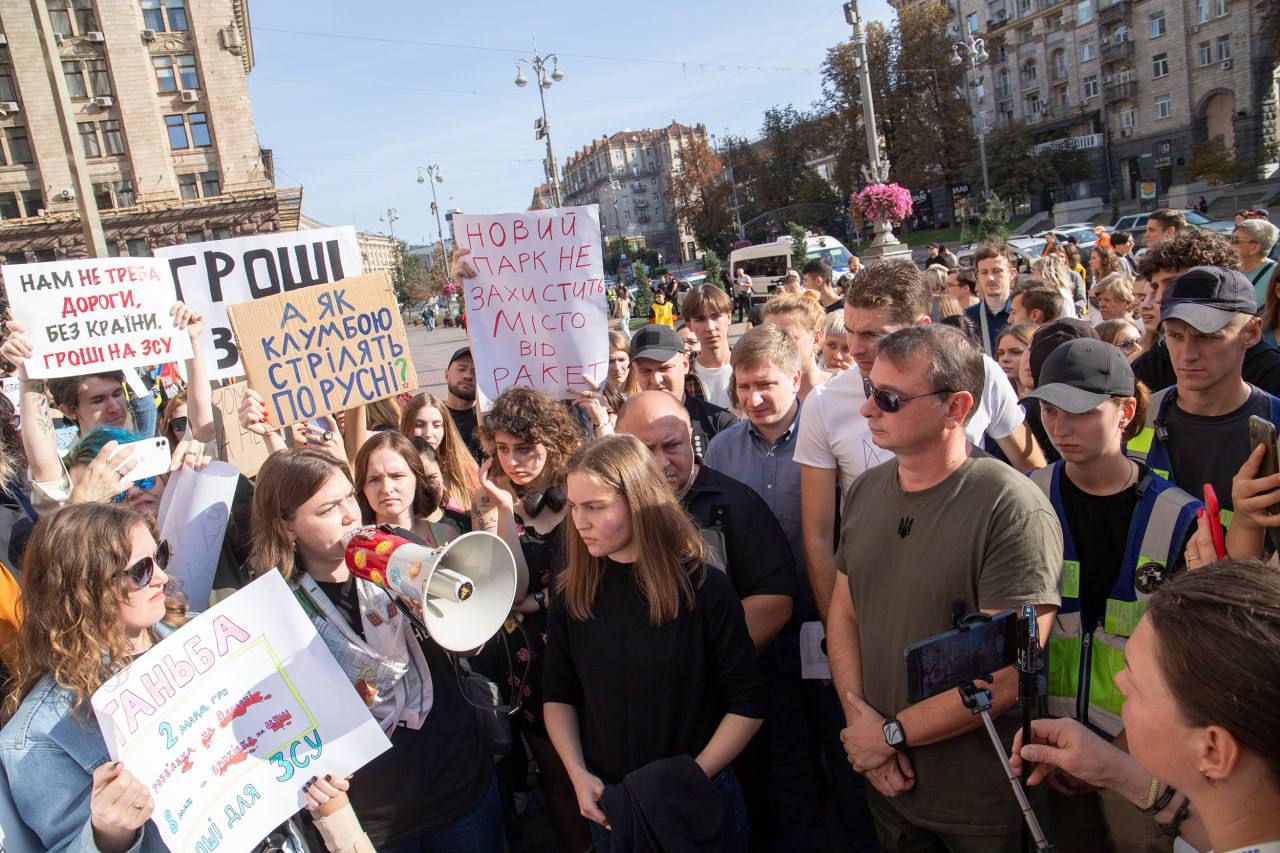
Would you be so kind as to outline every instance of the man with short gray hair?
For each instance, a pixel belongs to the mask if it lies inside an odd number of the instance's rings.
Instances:
[[[990,614],[1034,604],[1042,638],[1048,636],[1059,601],[1062,535],[1054,510],[1038,488],[1015,470],[967,444],[964,428],[983,395],[985,372],[981,354],[961,332],[948,327],[923,325],[896,331],[883,339],[868,377],[862,410],[875,444],[895,457],[862,473],[846,495],[827,630],[829,662],[848,725],[841,736],[849,762],[875,787],[867,797],[882,848],[889,853],[908,850],[1020,851],[1022,817],[988,736],[954,690],[908,705],[903,653],[905,647],[951,628],[956,607]],[[994,673],[991,713],[1006,745],[1011,742],[1017,720],[1004,713],[1017,702],[1018,678],[1013,666]]]

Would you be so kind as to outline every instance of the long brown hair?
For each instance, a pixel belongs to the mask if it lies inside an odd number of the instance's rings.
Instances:
[[[692,572],[702,570],[703,542],[687,513],[682,509],[646,447],[633,436],[621,434],[600,438],[580,448],[570,460],[565,473],[581,473],[625,499],[630,514],[632,541],[641,543],[634,572],[648,611],[650,623],[658,626],[675,620],[682,604],[692,609],[695,599]],[[557,593],[563,596],[570,615],[581,622],[590,619],[605,568],[603,559],[591,555],[573,523],[565,524],[567,567],[557,578]]]
[[[1219,725],[1264,762],[1274,785],[1280,785],[1280,683],[1274,675],[1280,667],[1280,574],[1258,560],[1224,560],[1197,570],[1180,573],[1167,582],[1150,600],[1146,613],[1157,636],[1156,659],[1181,717],[1192,727]]]
[[[354,481],[356,488],[356,498],[361,510],[363,522],[367,524],[375,523],[375,514],[363,491],[368,475],[369,460],[374,452],[384,449],[397,453],[403,458],[415,480],[415,489],[412,510],[414,517],[426,518],[438,510],[438,504],[428,488],[425,470],[419,453],[410,440],[398,432],[388,430],[376,433],[369,438],[356,454]]]
[[[418,413],[425,407],[435,408],[443,421],[443,435],[435,453],[441,472],[446,502],[451,501],[465,512],[470,512],[472,495],[479,486],[478,466],[466,445],[445,403],[431,393],[422,393],[413,397],[403,410],[400,422],[400,433],[412,437]]]
[[[297,569],[294,544],[286,526],[301,505],[315,495],[334,472],[339,470],[351,483],[351,476],[345,463],[323,451],[311,448],[295,448],[272,454],[263,464],[257,476],[252,506],[252,536],[250,563],[257,574],[276,568],[287,581],[292,579]]]
[[[133,651],[122,624],[120,609],[128,595],[118,574],[126,569],[132,554],[132,532],[140,525],[158,537],[154,522],[145,515],[124,505],[97,502],[73,504],[41,517],[31,536],[22,559],[20,607],[23,619],[13,650],[14,669],[2,719],[11,719],[23,699],[46,673],[51,673],[59,686],[73,693],[73,711],[86,710],[91,695],[114,673],[127,666]]]

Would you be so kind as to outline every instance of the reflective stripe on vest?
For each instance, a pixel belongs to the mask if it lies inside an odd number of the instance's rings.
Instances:
[[[1102,624],[1082,625],[1080,594],[1081,566],[1061,497],[1062,462],[1031,473],[1031,479],[1049,497],[1062,527],[1064,550],[1061,590],[1062,602],[1048,646],[1049,674],[1049,707],[1051,714],[1079,719],[1115,737],[1123,728],[1120,716],[1123,698],[1113,680],[1124,664],[1123,647],[1143,614],[1154,585],[1143,591],[1138,584],[1139,571],[1165,570],[1177,560],[1178,552],[1190,533],[1201,502],[1162,479],[1147,474],[1139,485],[1139,499],[1130,523],[1119,576],[1107,599]],[[1080,681],[1087,671],[1088,684],[1082,691]]]

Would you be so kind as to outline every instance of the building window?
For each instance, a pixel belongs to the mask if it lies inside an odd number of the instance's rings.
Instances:
[[[96,124],[92,122],[80,122],[78,125],[79,131],[83,146],[84,154],[87,158],[94,158],[102,156],[101,147]]]
[[[114,119],[105,120],[100,123],[105,154],[111,156],[124,154],[125,150],[120,121]]]
[[[44,211],[44,201],[42,192],[38,189],[24,190],[20,194],[24,212],[27,217],[41,216]]]
[[[68,0],[46,0],[49,16],[54,33],[65,37],[73,34],[71,19]]]
[[[113,203],[110,184],[104,183],[93,184],[95,204],[99,210],[107,210],[113,207]]]
[[[1083,98],[1087,100],[1098,96],[1099,92],[1099,85],[1097,75],[1090,75],[1085,78],[1083,82]]]
[[[8,220],[21,218],[21,212],[18,203],[17,194],[12,192],[0,193],[0,220]]]
[[[1081,0],[1077,5],[1077,25],[1083,25],[1089,23],[1092,19],[1092,0]]]
[[[1206,41],[1198,44],[1198,63],[1200,67],[1208,66],[1212,61],[1212,48],[1210,42]]]
[[[106,60],[86,60],[85,65],[88,72],[90,83],[90,89],[95,97],[108,96],[112,94],[112,88],[111,81]]]
[[[1018,0],[1018,7],[1019,15],[1023,15],[1030,14],[1032,10],[1032,0]]]
[[[27,257],[25,252],[12,252],[4,254],[4,263],[8,265],[27,263]]]
[[[221,195],[220,180],[220,174],[216,171],[207,171],[200,174],[201,192],[202,196],[206,198],[212,198]]]
[[[1120,119],[1121,128],[1131,129],[1135,127],[1136,123],[1136,110],[1132,108],[1127,108],[1120,111],[1119,115]]]
[[[48,10],[53,31],[62,36],[81,35],[99,29],[93,6],[93,0],[74,0],[70,3],[66,0],[45,0]],[[73,29],[73,14],[75,25]]]
[[[8,65],[0,65],[0,101],[18,101],[17,94],[13,81],[12,70]]]
[[[57,256],[55,250],[51,249],[44,249],[42,250],[35,250],[33,254],[36,262],[45,263],[57,260]]]
[[[26,129],[22,126],[5,128],[5,134],[9,155],[9,163],[14,164],[30,164],[34,161]]]
[[[1171,96],[1167,95],[1163,95],[1155,98],[1154,105],[1154,112],[1156,120],[1168,119],[1171,115]]]
[[[231,227],[214,227],[212,230],[212,239],[215,240],[230,239],[233,235]]]
[[[100,30],[93,7],[93,0],[73,0],[73,7],[77,29],[80,34]]]
[[[183,115],[166,115],[165,122],[170,144],[172,150],[181,150],[191,148]]]
[[[178,181],[181,198],[185,200],[193,200],[199,198],[198,176],[195,174],[182,174],[178,176]]]
[[[1197,23],[1203,23],[1209,20],[1210,14],[1210,0],[1196,0],[1196,17]]]
[[[1221,17],[1227,15],[1228,11],[1228,5],[1227,0],[1214,0],[1214,15],[1217,17]]]
[[[140,0],[145,25],[147,29],[151,29],[159,32],[163,31],[186,32],[189,28],[185,0]]]
[[[134,238],[126,240],[126,249],[129,256],[142,257],[147,257],[152,254],[146,240],[141,238]]]
[[[1150,16],[1150,37],[1155,38],[1160,37],[1165,35],[1167,30],[1165,12],[1161,11]]]
[[[115,206],[120,208],[133,206],[136,202],[134,188],[131,180],[121,180],[112,182],[111,186],[115,201]]]
[[[1084,39],[1080,45],[1080,58],[1083,63],[1091,60],[1096,56],[1093,43],[1091,39]]]
[[[1217,50],[1217,61],[1225,61],[1231,59],[1231,40],[1229,35],[1219,36],[1216,42]]]
[[[163,93],[199,88],[199,82],[194,54],[184,54],[173,56],[169,55],[152,57],[159,91]]]
[[[202,242],[206,239],[203,231],[189,231],[184,234],[186,243],[197,243]]]
[[[1153,70],[1153,77],[1158,79],[1168,75],[1169,73],[1168,56],[1165,52],[1153,56],[1152,60]]]
[[[1069,93],[1068,87],[1064,86],[1058,89],[1057,94],[1057,102],[1059,107],[1065,109],[1070,106]]]
[[[83,99],[88,97],[88,92],[82,70],[81,62],[75,61],[64,61],[62,65],[69,96],[73,99]]]

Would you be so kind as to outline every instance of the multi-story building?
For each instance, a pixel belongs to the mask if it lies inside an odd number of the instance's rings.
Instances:
[[[689,126],[674,122],[664,128],[619,132],[596,139],[569,158],[564,167],[562,182],[566,205],[599,203],[602,232],[607,241],[623,235],[632,243],[654,249],[666,259],[692,260],[698,251],[694,238],[680,223],[672,204],[671,180],[681,167],[682,151],[697,140],[706,144],[707,136],[704,125]]]
[[[555,207],[554,194],[550,182],[539,185],[534,189],[530,205],[529,210],[549,209]]]
[[[1266,166],[1275,157],[1277,86],[1280,79],[1276,58],[1258,36],[1267,4],[1233,0],[1029,0],[945,0],[957,15],[957,31],[985,39],[990,61],[970,81],[976,93],[975,120],[979,127],[1000,127],[1019,120],[1032,126],[1046,145],[1067,146],[1087,151],[1093,176],[1074,188],[1059,188],[1058,198],[1108,197],[1113,188],[1123,198],[1138,198],[1140,181],[1156,181],[1161,198],[1174,186],[1186,183],[1181,171],[1194,157],[1196,144],[1218,139],[1242,161]]]
[[[0,0],[0,252],[8,263],[89,255],[78,209],[76,172],[86,172],[110,254],[145,255],[159,245],[297,228],[302,190],[275,190],[270,152],[259,148],[246,79],[255,62],[246,0],[44,0],[39,21],[29,0]]]

